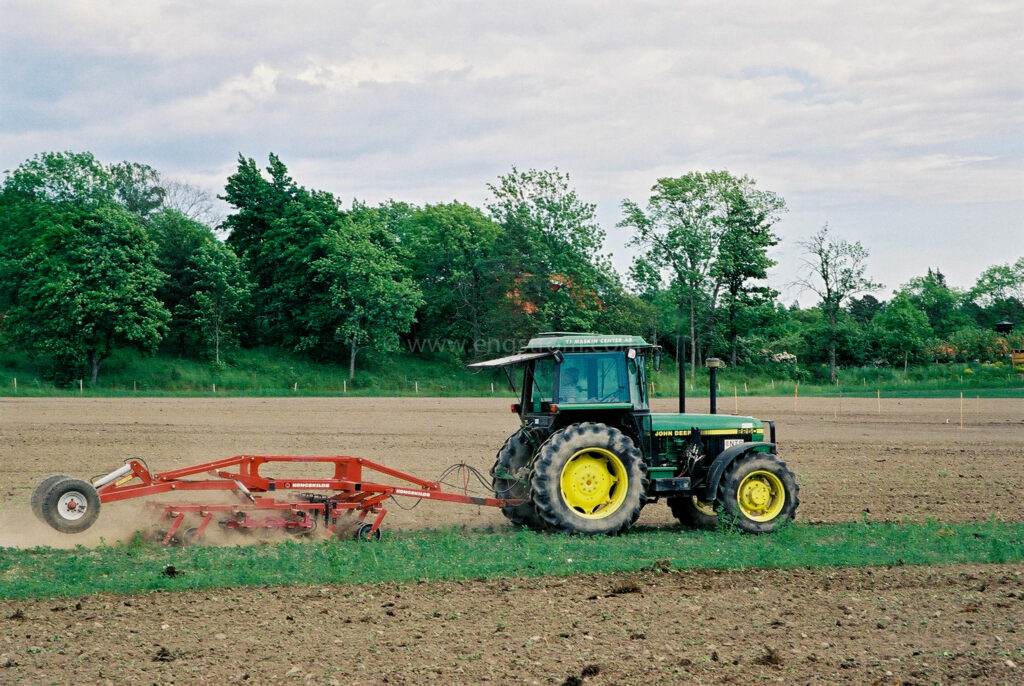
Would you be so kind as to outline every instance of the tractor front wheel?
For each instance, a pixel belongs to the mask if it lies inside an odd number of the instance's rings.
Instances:
[[[781,524],[794,518],[799,501],[797,484],[793,472],[774,454],[752,452],[738,458],[728,467],[719,485],[717,501],[720,513],[724,513],[729,523],[748,533],[768,533]]]
[[[569,534],[600,535],[617,535],[629,529],[638,517],[645,502],[646,482],[646,468],[640,452],[630,438],[617,429],[598,423],[589,422],[568,426],[552,434],[539,450],[534,466],[531,483],[532,498],[538,514],[552,529]]]
[[[701,529],[715,529],[718,523],[718,516],[714,503],[701,500],[696,496],[676,496],[668,499],[668,504],[673,514],[683,525]]]
[[[545,529],[544,520],[539,516],[531,498],[527,466],[533,454],[533,445],[529,435],[520,430],[510,436],[497,454],[491,471],[494,496],[499,499],[521,499],[525,501],[517,505],[507,505],[501,508],[502,513],[512,524],[538,530]]]

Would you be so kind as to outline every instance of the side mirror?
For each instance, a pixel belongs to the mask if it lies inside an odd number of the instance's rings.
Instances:
[[[655,348],[653,354],[652,358],[653,364],[653,369],[656,371],[660,371],[661,367],[662,352],[661,348]]]

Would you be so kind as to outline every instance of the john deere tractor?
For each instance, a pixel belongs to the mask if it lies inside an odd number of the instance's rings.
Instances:
[[[682,524],[704,528],[716,526],[720,520],[749,533],[766,533],[794,517],[798,504],[798,487],[793,473],[776,454],[774,423],[750,417],[716,414],[713,391],[711,414],[654,414],[649,409],[646,362],[659,366],[661,350],[638,337],[556,332],[541,334],[527,343],[518,354],[470,365],[479,368],[503,367],[519,400],[511,408],[520,416],[522,427],[508,438],[498,453],[492,471],[494,496],[525,501],[502,509],[512,524],[573,534],[617,535],[631,528],[644,506],[663,498]],[[708,360],[713,376],[716,361]]]

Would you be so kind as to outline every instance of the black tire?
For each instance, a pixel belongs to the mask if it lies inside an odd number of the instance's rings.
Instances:
[[[537,512],[550,528],[563,533],[590,535],[617,535],[629,529],[638,517],[646,501],[647,478],[645,465],[640,452],[629,438],[617,429],[599,423],[587,422],[566,427],[551,435],[539,449],[532,476],[532,496]]]
[[[717,504],[720,512],[729,524],[749,533],[767,533],[794,518],[799,504],[798,487],[794,474],[775,454],[752,452],[739,457],[726,469],[718,488]]]
[[[501,511],[512,524],[518,526],[525,526],[535,530],[542,530],[546,528],[545,523],[538,513],[531,498],[529,472],[526,468],[533,456],[534,448],[530,438],[523,430],[519,430],[508,438],[496,455],[495,462],[491,469],[492,481],[492,489],[496,498],[503,499],[525,499],[524,503],[502,507]]]
[[[63,474],[50,475],[44,479],[36,486],[31,495],[31,510],[36,517],[41,521],[45,523],[46,521],[43,516],[42,504],[45,494],[53,484],[63,479],[71,478],[70,476]]]
[[[77,478],[67,477],[52,484],[43,496],[41,506],[43,521],[61,533],[78,533],[87,529],[95,522],[100,510],[100,500],[96,489],[88,482]]]
[[[372,524],[365,523],[355,529],[353,536],[353,540],[364,542],[372,540],[379,541],[381,537],[381,532],[379,528],[371,534]]]
[[[673,514],[682,525],[700,529],[713,529],[718,526],[719,518],[714,504],[703,501],[694,496],[677,496],[668,498],[668,504]]]

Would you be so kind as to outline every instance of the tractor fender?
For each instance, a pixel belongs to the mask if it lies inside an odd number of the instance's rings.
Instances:
[[[775,443],[767,442],[745,442],[730,447],[722,451],[714,460],[707,474],[707,479],[705,487],[704,500],[708,502],[714,501],[717,495],[718,486],[722,476],[729,465],[739,457],[753,451],[755,448],[769,446],[771,454],[775,452]]]

